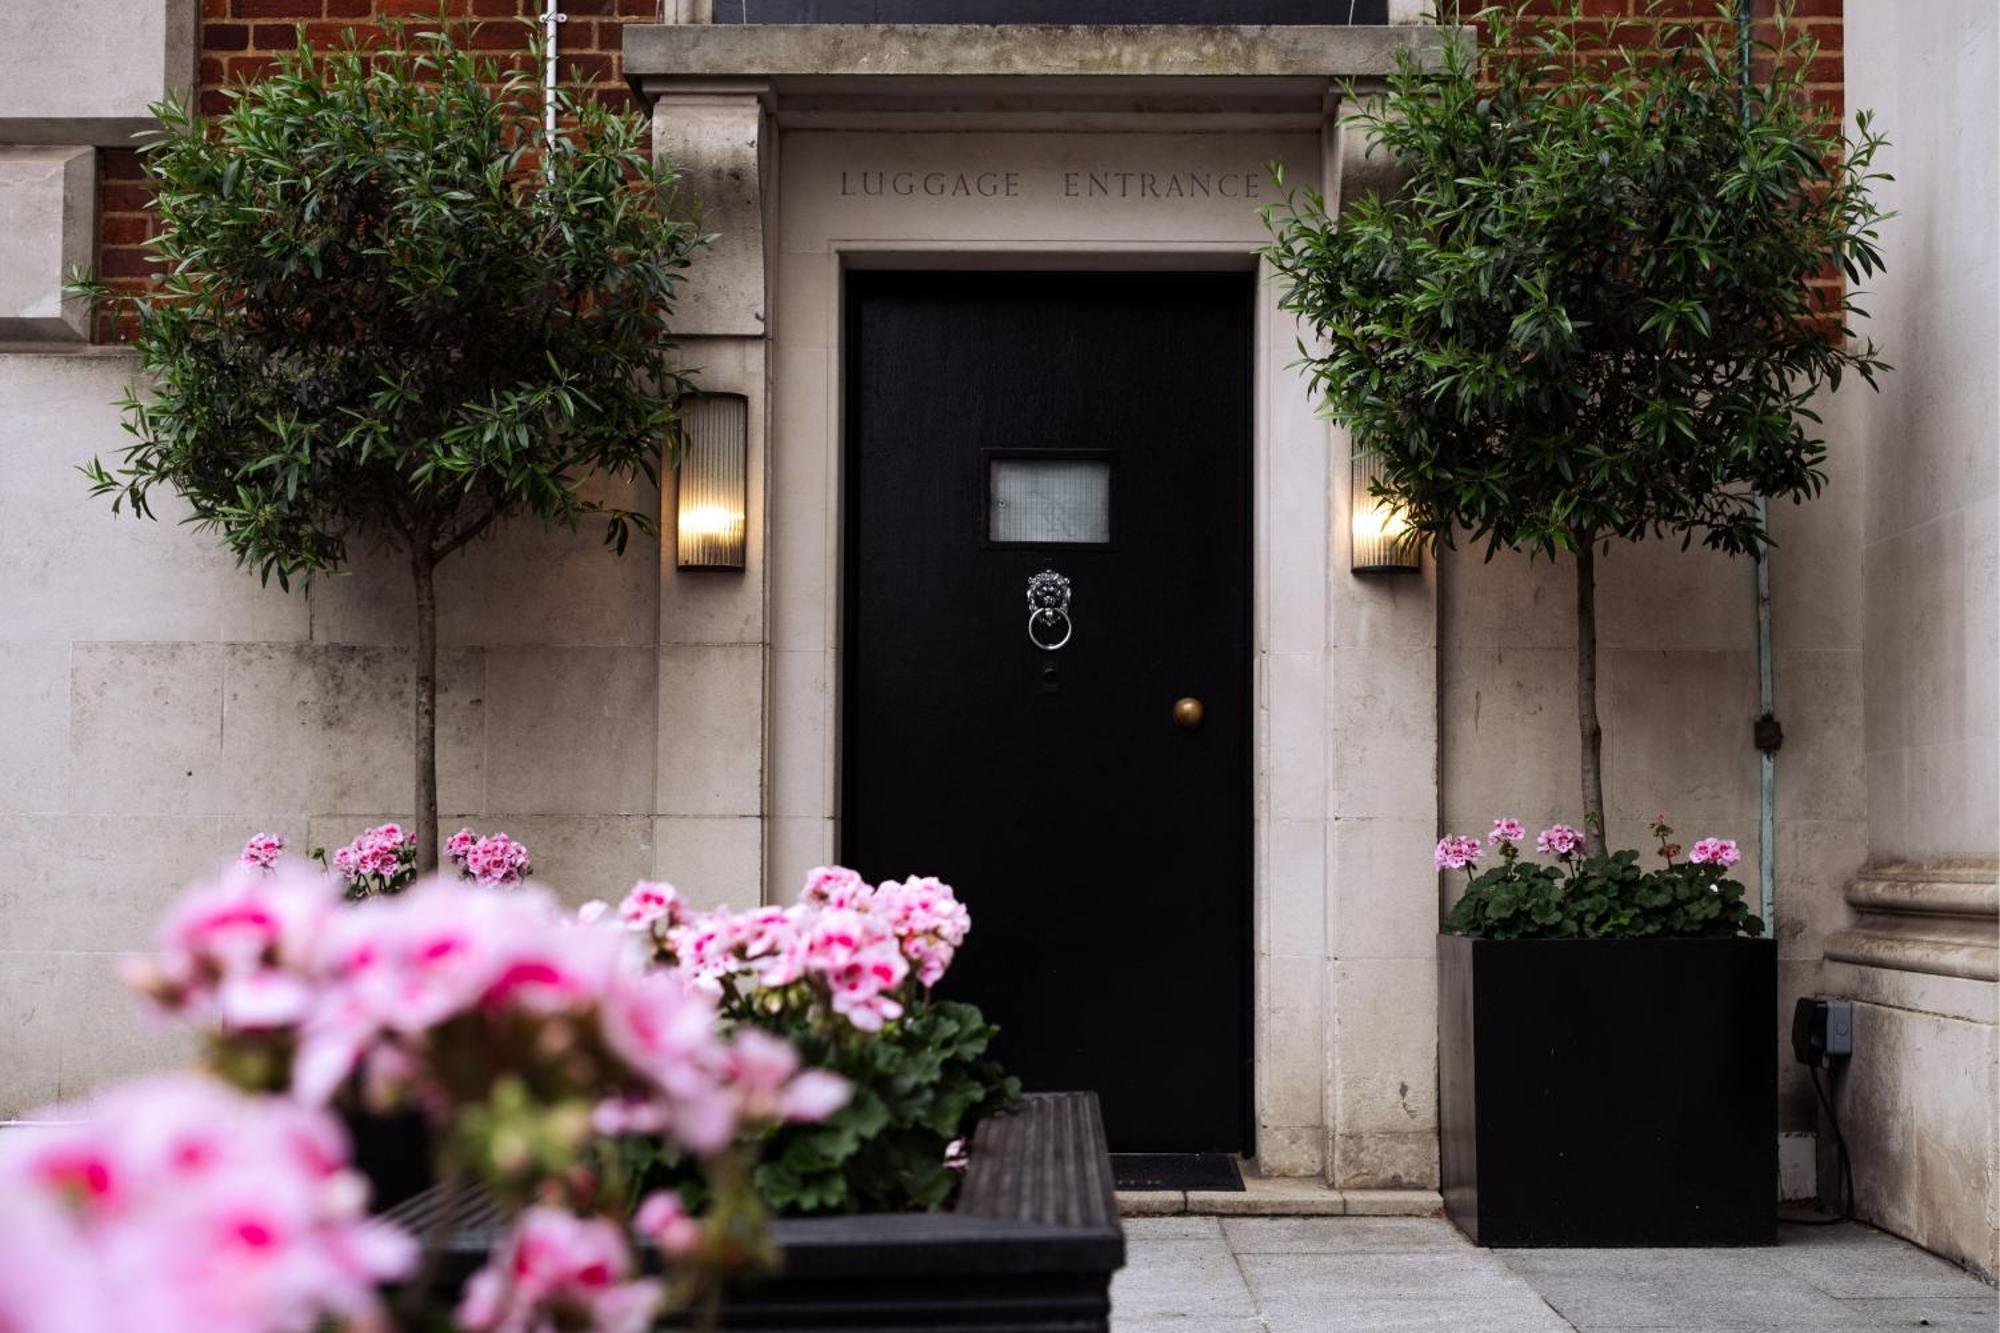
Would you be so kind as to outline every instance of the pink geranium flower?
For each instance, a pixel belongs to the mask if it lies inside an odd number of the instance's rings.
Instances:
[[[686,905],[673,885],[663,881],[642,880],[635,883],[617,909],[618,922],[626,928],[635,931],[651,930],[658,924],[664,929],[683,924],[688,916]]]
[[[1537,851],[1542,854],[1565,857],[1573,854],[1585,844],[1583,834],[1575,828],[1561,824],[1554,824],[1537,835],[1536,844]]]
[[[286,845],[286,840],[279,834],[263,832],[254,835],[246,841],[239,855],[239,863],[247,867],[259,869],[269,869],[277,862]]]
[[[501,831],[481,839],[472,836],[470,829],[461,829],[446,844],[447,855],[460,869],[462,875],[484,887],[511,887],[523,883],[532,871],[528,849]]]
[[[1478,861],[1483,854],[1483,849],[1477,837],[1458,835],[1448,835],[1438,841],[1434,853],[1434,862],[1438,868],[1450,870],[1466,869]]]
[[[688,1214],[678,1193],[671,1190],[662,1190],[649,1195],[641,1204],[634,1216],[633,1223],[636,1230],[652,1241],[662,1254],[669,1259],[684,1258],[698,1251],[703,1243],[704,1235],[702,1224]]]
[[[70,1122],[14,1131],[0,1141],[0,1318],[10,1333],[105,1333],[123,1329],[213,1330],[217,1333],[306,1333],[327,1324],[376,1327],[385,1318],[377,1287],[413,1271],[417,1249],[408,1236],[366,1216],[366,1182],[347,1168],[347,1141],[335,1120],[276,1098],[247,1096],[203,1076],[184,1073],[113,1088],[85,1106],[59,1108],[48,1116]]]
[[[736,1034],[728,1049],[728,1084],[738,1100],[741,1115],[747,1120],[769,1122],[785,1121],[816,1122],[845,1106],[853,1090],[845,1079],[824,1070],[801,1070],[797,1050],[789,1043],[755,1028],[746,1028]]]
[[[667,1131],[697,1154],[708,1155],[726,1146],[735,1135],[739,1118],[739,1101],[725,1086],[729,1053],[722,1040],[713,1001],[673,970],[616,974],[599,1005],[601,1031],[608,1046],[647,1082],[643,1092],[615,1097],[599,1107],[598,1124],[604,1131],[615,1125],[651,1125],[652,1132]]]
[[[414,1040],[458,1014],[520,1012],[540,1017],[590,1008],[604,992],[622,957],[620,935],[607,928],[569,925],[551,896],[538,889],[507,890],[458,885],[434,877],[393,898],[374,898],[342,911],[327,931],[317,959],[321,994],[304,1029],[293,1077],[294,1090],[314,1104],[326,1100],[379,1042],[394,1039]]]
[[[920,983],[927,989],[938,984],[970,929],[970,914],[949,886],[931,877],[913,877],[903,881],[885,881],[878,887],[869,910],[885,919],[897,936],[906,959],[915,965]]]
[[[856,872],[845,867],[817,867],[808,873],[798,900],[801,905],[842,910],[857,908],[875,892]]]
[[[447,858],[462,867],[467,855],[479,841],[479,836],[469,827],[462,827],[446,840],[444,847]]]
[[[1492,844],[1517,844],[1525,839],[1525,828],[1518,819],[1504,817],[1494,820],[1492,829],[1488,835],[1488,842]]]
[[[665,1291],[657,1280],[633,1277],[635,1262],[623,1230],[607,1219],[578,1217],[562,1209],[540,1206],[528,1209],[489,1263],[470,1278],[455,1317],[465,1333],[550,1333],[558,1329],[590,1330],[594,1333],[642,1333],[650,1327]]]
[[[365,830],[351,842],[332,854],[332,867],[346,882],[350,898],[395,894],[408,885],[416,875],[416,842],[414,836],[397,824],[389,823]]]
[[[230,1031],[285,1026],[301,1019],[310,997],[298,980],[339,906],[339,887],[323,875],[299,866],[259,869],[238,862],[213,879],[192,885],[170,906],[159,927],[156,953],[150,958],[129,960],[120,967],[125,980],[162,1012],[180,1015]]]
[[[1739,846],[1734,840],[1711,838],[1703,838],[1695,843],[1689,853],[1689,862],[1696,864],[1710,864],[1726,869],[1737,863],[1740,858]]]
[[[718,997],[728,986],[738,994],[769,992],[804,983],[817,1002],[858,1030],[873,1032],[902,1016],[919,987],[932,988],[942,979],[971,928],[970,914],[948,885],[927,876],[869,886],[856,872],[839,866],[812,870],[793,906],[688,914],[668,886],[640,883],[620,907],[620,917],[651,934],[659,960],[679,968],[695,987]]]

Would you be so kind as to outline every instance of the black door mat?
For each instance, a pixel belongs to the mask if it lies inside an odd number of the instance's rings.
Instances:
[[[1174,1154],[1114,1154],[1110,1155],[1116,1189],[1123,1191],[1244,1191],[1244,1185],[1236,1159],[1232,1155],[1217,1153]]]

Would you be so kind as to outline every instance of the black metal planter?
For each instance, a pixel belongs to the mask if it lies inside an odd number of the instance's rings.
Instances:
[[[1446,1213],[1476,1243],[1497,1247],[1757,1245],[1775,1242],[1777,1049],[1775,944],[1766,938],[1496,941],[1441,934],[1438,941],[1441,1162]]]
[[[1082,1333],[1109,1328],[1111,1276],[1124,1262],[1124,1244],[1095,1094],[1030,1094],[1018,1112],[984,1121],[977,1132],[966,1179],[950,1211],[778,1220],[772,1230],[782,1256],[780,1271],[733,1288],[723,1301],[720,1328],[732,1330],[980,1330],[984,1333]],[[466,1197],[453,1206],[434,1188],[389,1214],[417,1236],[431,1235],[441,1208],[451,1208],[442,1285],[453,1293],[484,1260],[504,1224],[484,1198]]]

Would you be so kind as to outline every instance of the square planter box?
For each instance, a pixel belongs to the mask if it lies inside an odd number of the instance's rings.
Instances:
[[[1759,1245],[1775,1241],[1777,1026],[1775,943],[1767,939],[1493,940],[1438,936],[1441,1165],[1447,1214],[1475,1243],[1496,1247]]]
[[[1124,1262],[1124,1244],[1096,1096],[1090,1093],[1029,1094],[1017,1112],[980,1122],[964,1184],[948,1211],[778,1219],[771,1230],[781,1256],[779,1271],[730,1288],[723,1301],[719,1328],[798,1331],[829,1329],[937,1330],[977,1329],[985,1333],[1101,1333],[1109,1328],[1111,1276]],[[433,1187],[388,1214],[413,1234],[426,1237],[440,1221],[449,1235],[440,1289],[455,1293],[497,1240],[506,1224],[484,1196],[468,1195],[453,1203]]]

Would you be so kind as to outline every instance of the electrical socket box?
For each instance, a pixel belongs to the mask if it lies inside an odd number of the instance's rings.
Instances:
[[[1791,1037],[1795,1058],[1800,1064],[1825,1066],[1851,1057],[1853,1050],[1853,1005],[1847,1000],[1810,997],[1801,997],[1795,1005]]]

